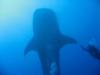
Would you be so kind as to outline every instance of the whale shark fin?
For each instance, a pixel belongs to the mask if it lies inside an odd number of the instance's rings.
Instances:
[[[65,45],[66,43],[66,45],[69,44],[77,44],[77,41],[74,39],[68,36],[63,35],[60,39],[61,39],[61,43],[60,41],[61,46]]]
[[[65,40],[65,44],[76,44],[78,42],[76,40],[68,36],[63,36],[64,40]]]
[[[28,54],[28,52],[29,52],[34,49],[35,49],[35,43],[34,39],[31,39],[27,45],[24,51],[24,55]]]

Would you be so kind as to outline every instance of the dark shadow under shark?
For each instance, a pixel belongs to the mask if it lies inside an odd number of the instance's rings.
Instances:
[[[76,40],[68,36],[64,35],[60,32],[58,23],[57,18],[53,10],[45,8],[43,8],[36,10],[36,12],[34,13],[33,28],[34,37],[31,39],[27,46],[25,50],[25,55],[32,50],[36,50],[38,53],[41,63],[43,70],[44,75],[61,75],[60,72],[60,67],[59,60],[60,54],[59,56],[60,52],[59,54],[61,48],[66,44],[75,44],[77,43]]]

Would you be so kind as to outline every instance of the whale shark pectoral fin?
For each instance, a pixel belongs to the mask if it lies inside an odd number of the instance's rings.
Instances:
[[[62,43],[63,45],[68,44],[77,44],[77,41],[74,39],[68,36],[64,36],[64,34],[62,38]]]
[[[27,55],[27,53],[34,49],[35,49],[35,42],[33,38],[32,41],[31,39],[25,49],[24,54],[25,55]]]
[[[58,39],[56,43],[56,44],[58,47],[59,48],[63,47],[64,45],[73,44],[77,44],[77,41],[74,39],[68,36],[62,35],[58,38]]]

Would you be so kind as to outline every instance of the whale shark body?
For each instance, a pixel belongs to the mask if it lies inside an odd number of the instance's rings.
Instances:
[[[33,50],[37,51],[40,59],[44,75],[61,75],[60,72],[60,65],[59,61],[60,53],[60,49],[66,44],[75,44],[77,43],[75,39],[72,38],[64,35],[60,32],[56,16],[54,12],[55,11],[53,11],[50,9],[44,8],[40,8],[42,9],[37,9],[35,13],[34,14],[33,26],[33,30],[34,36],[27,45],[27,47],[25,49],[25,55],[32,50]]]

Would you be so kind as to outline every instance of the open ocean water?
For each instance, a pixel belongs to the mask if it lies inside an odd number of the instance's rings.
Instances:
[[[38,54],[34,51],[30,51],[25,57],[24,54],[24,50],[29,41],[34,35],[32,27],[33,25],[33,15],[36,9],[41,8],[48,8],[53,10],[54,11],[55,11],[58,21],[60,31],[64,34],[73,38],[77,40],[80,45],[86,46],[91,39],[95,39],[95,43],[96,47],[100,50],[100,1],[98,0],[0,0],[0,72],[4,74],[0,74],[1,75],[43,75],[41,64]],[[72,44],[74,45],[65,45],[61,48],[60,53],[60,59],[61,75],[100,75],[100,60],[96,59],[89,54],[89,53],[82,50],[76,43],[76,45]]]

